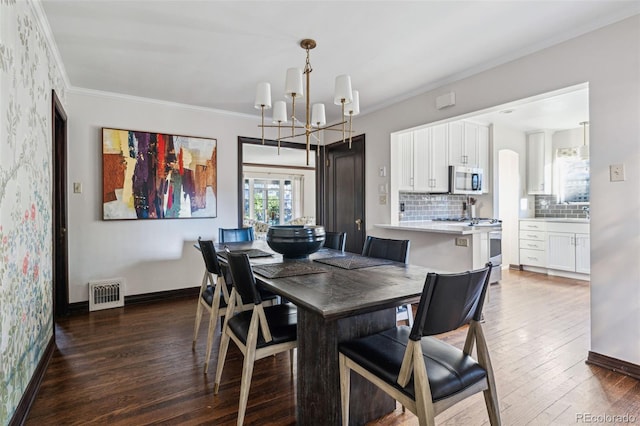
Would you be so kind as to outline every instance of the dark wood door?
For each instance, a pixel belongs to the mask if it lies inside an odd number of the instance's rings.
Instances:
[[[67,154],[67,116],[55,92],[52,92],[52,134],[53,156],[53,272],[53,310],[54,318],[68,314],[69,307],[68,292],[68,248],[67,225]]]
[[[365,193],[364,189],[365,169],[365,135],[353,136],[351,149],[348,143],[338,142],[326,146],[324,152],[325,159],[324,164],[325,189],[324,216],[324,223],[327,230],[332,231],[347,232],[346,251],[357,253],[361,253],[366,234],[365,211]]]

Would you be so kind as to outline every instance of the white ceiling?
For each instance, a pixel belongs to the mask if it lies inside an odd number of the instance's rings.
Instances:
[[[359,90],[361,111],[365,113],[552,45],[640,12],[639,1],[566,1],[328,1],[98,0],[42,0],[42,5],[66,71],[67,83],[73,88],[110,92],[245,114],[259,115],[253,107],[256,82],[271,82],[273,100],[282,99],[286,68],[304,66],[305,52],[298,44],[302,38],[314,38],[319,46],[311,52],[311,101],[326,103],[328,121],[338,121],[339,109],[331,103],[335,75],[351,74],[353,88]]]

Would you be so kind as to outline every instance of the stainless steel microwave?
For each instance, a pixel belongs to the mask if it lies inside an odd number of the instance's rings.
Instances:
[[[463,166],[449,166],[449,192],[452,194],[482,194],[483,174],[483,169]]]

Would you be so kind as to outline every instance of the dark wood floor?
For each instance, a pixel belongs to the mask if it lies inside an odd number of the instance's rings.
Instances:
[[[239,351],[231,344],[219,395],[213,396],[214,374],[204,375],[203,370],[207,322],[202,323],[196,351],[190,350],[196,300],[179,300],[101,311],[60,320],[56,327],[57,347],[26,425],[84,425],[88,424],[137,425],[147,424],[235,425],[242,360]],[[503,425],[566,425],[580,423],[579,415],[630,415],[640,422],[640,381],[584,363],[589,347],[589,283],[509,270],[501,283],[491,287],[490,299],[485,308],[485,331],[494,366]],[[254,372],[245,424],[295,425],[295,381],[289,373],[289,355],[285,353],[258,361]],[[436,422],[440,425],[478,425],[489,424],[482,395],[477,395],[439,415]],[[373,423],[380,425],[418,425],[412,413],[402,413],[399,406],[396,411]],[[462,346],[463,333],[457,331],[442,338]],[[218,327],[212,362],[215,370],[219,332]]]

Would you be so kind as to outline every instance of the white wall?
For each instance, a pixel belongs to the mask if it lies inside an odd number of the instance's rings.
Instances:
[[[131,295],[198,286],[202,275],[203,266],[201,255],[192,247],[198,237],[217,238],[218,227],[237,227],[237,135],[255,135],[258,119],[219,114],[206,110],[167,104],[81,93],[70,91],[67,99],[68,129],[68,180],[69,298],[71,303],[88,300],[88,284],[89,280],[123,277],[126,283],[126,295]],[[211,219],[137,220],[102,221],[102,202],[101,129],[107,127],[204,137],[217,139],[218,157],[218,191],[217,218]],[[73,182],[82,182],[83,192],[77,195],[72,192]]]
[[[366,115],[359,116],[355,124],[358,131],[366,134],[366,192],[367,233],[376,234],[375,223],[390,223],[390,205],[379,206],[377,196],[378,185],[389,180],[378,176],[379,166],[389,167],[389,136],[392,132],[456,116],[586,82],[589,82],[591,175],[591,291],[592,351],[636,364],[640,364],[640,245],[640,133],[640,14],[623,21],[514,61]],[[456,93],[457,105],[440,111],[435,108],[435,97],[451,91]],[[609,164],[625,163],[626,182],[609,182]]]

